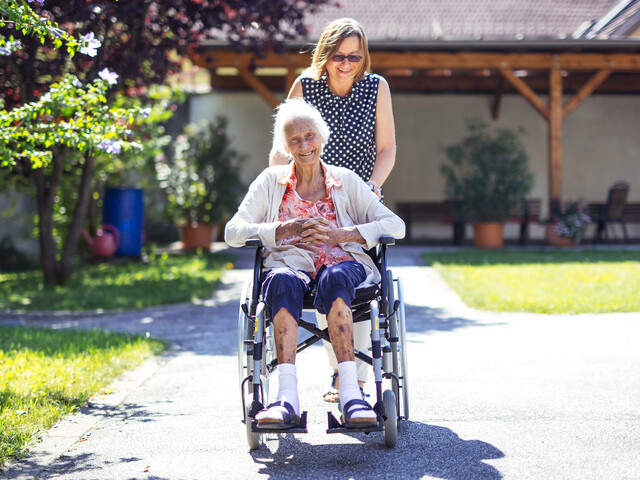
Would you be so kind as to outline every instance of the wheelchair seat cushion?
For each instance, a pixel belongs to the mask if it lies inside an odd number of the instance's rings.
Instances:
[[[369,285],[371,286],[360,287],[355,290],[355,297],[352,302],[352,308],[366,304],[379,296],[380,290],[379,285]],[[310,292],[307,292],[304,297],[304,310],[314,309],[314,294]]]

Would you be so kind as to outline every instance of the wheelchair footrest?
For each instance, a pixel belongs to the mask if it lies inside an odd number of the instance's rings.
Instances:
[[[335,417],[331,412],[327,412],[328,414],[328,427],[326,432],[327,434],[338,433],[353,433],[357,432],[368,433],[372,432],[383,431],[383,420],[378,416],[378,426],[374,427],[356,428],[348,428],[338,421]]]
[[[300,422],[297,427],[285,428],[269,428],[259,427],[254,419],[251,423],[251,428],[252,432],[261,433],[308,433],[307,426],[307,411],[302,411],[300,418]]]

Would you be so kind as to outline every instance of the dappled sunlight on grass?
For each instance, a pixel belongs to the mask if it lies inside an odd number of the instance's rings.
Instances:
[[[148,263],[134,262],[123,264],[105,263],[80,267],[65,286],[44,287],[40,271],[0,274],[0,308],[15,310],[102,310],[140,308],[149,306],[185,302],[211,297],[229,261],[229,256],[217,254],[187,254],[179,255],[151,257]]]

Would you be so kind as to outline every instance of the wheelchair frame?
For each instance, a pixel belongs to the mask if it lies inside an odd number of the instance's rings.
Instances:
[[[395,238],[383,235],[379,240],[379,244],[372,256],[381,274],[381,283],[375,286],[357,289],[352,308],[353,322],[371,321],[371,355],[355,350],[355,356],[373,367],[376,396],[376,401],[373,408],[378,417],[378,426],[366,428],[346,428],[329,411],[327,433],[346,433],[383,431],[385,445],[390,448],[396,444],[398,421],[409,419],[408,382],[406,346],[406,328],[402,278],[394,279],[391,271],[387,267],[387,246],[395,244]],[[243,420],[250,449],[256,450],[261,442],[261,435],[267,433],[307,433],[306,422],[306,412],[302,412],[300,426],[288,429],[271,429],[259,428],[253,417],[269,403],[269,377],[277,366],[271,318],[267,318],[265,306],[260,296],[263,271],[262,258],[263,246],[258,238],[246,241],[245,247],[256,247],[252,280],[245,282],[240,301],[238,324],[238,369],[243,411]],[[330,341],[327,328],[319,329],[315,324],[299,319],[299,326],[312,335],[298,344],[297,349],[298,353],[322,340]],[[314,309],[313,298],[307,295],[302,310]],[[383,391],[383,380],[387,380],[390,387]]]

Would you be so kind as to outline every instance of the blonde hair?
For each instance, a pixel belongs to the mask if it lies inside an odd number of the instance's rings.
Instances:
[[[292,121],[302,118],[311,120],[322,140],[321,143],[323,147],[326,144],[330,135],[330,130],[320,113],[315,107],[311,105],[301,98],[294,98],[286,100],[278,106],[274,117],[273,138],[273,149],[281,153],[286,156],[290,156],[286,151],[287,143],[285,129]]]
[[[359,38],[363,55],[363,58],[359,65],[359,69],[355,76],[354,82],[359,82],[370,69],[371,63],[367,37],[363,27],[359,22],[351,18],[340,18],[332,21],[325,26],[319,40],[314,49],[311,66],[304,72],[309,76],[318,81],[322,76],[326,74],[326,65],[339,49],[344,39],[348,37],[355,36]]]

